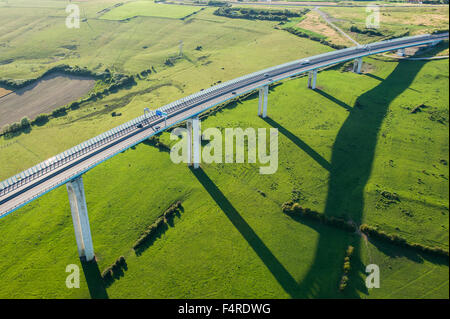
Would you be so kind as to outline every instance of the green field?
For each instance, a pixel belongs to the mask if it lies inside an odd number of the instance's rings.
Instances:
[[[359,75],[336,68],[318,73],[318,90],[307,89],[305,77],[285,82],[270,89],[268,119],[257,117],[257,97],[234,103],[202,121],[202,127],[278,128],[279,134],[279,169],[274,175],[259,175],[259,164],[203,164],[200,170],[191,170],[184,164],[173,164],[168,153],[143,143],[118,155],[85,174],[84,181],[97,263],[84,269],[80,289],[68,289],[65,285],[67,264],[81,265],[78,258],[66,188],[62,186],[0,220],[0,298],[449,298],[449,274],[448,261],[347,232],[312,221],[292,218],[282,212],[281,204],[292,199],[327,216],[344,216],[358,224],[365,223],[425,245],[449,249],[449,127],[448,60],[399,62],[385,57],[364,58],[364,74]],[[136,85],[109,95],[15,137],[0,137],[0,180],[4,179],[78,143],[141,114],[144,107],[156,108],[213,84],[273,65],[332,50],[325,46],[274,28],[275,22],[229,19],[212,15],[214,8],[207,8],[187,20],[141,17],[124,22],[108,20],[96,13],[114,5],[116,1],[102,0],[83,5],[88,19],[78,31],[63,28],[65,13],[61,1],[39,1],[40,8],[30,8],[30,1],[10,1],[0,9],[0,43],[0,61],[14,61],[0,64],[0,78],[26,79],[36,77],[53,66],[62,63],[85,66],[92,70],[110,69],[132,75],[154,66],[157,72],[138,80]],[[165,231],[139,256],[131,247],[146,228],[176,200],[182,200],[183,211]],[[99,274],[122,255],[127,259],[127,271],[109,287],[102,285]],[[343,293],[338,290],[345,252],[349,244],[355,247],[349,284]],[[368,290],[365,286],[365,265],[378,263],[381,273],[381,288]],[[163,64],[166,59],[176,54],[180,39],[184,41],[184,57],[170,67]],[[384,191],[398,194],[400,202],[388,202],[380,195]],[[410,112],[422,103],[426,106],[416,113]],[[170,145],[168,132],[160,139]],[[111,111],[121,112],[121,116],[112,118]]]
[[[138,16],[145,16],[180,19],[200,10],[201,7],[190,6],[184,5],[167,5],[163,3],[155,3],[152,1],[139,1],[127,3],[119,7],[113,9],[102,16],[103,19],[114,20],[122,20],[133,17]]]
[[[366,29],[366,19],[370,13],[367,13],[365,7],[344,8],[340,7],[322,7],[321,10],[327,13],[334,20],[335,24],[351,35],[356,40],[361,43],[370,43],[388,37],[405,35],[403,34],[412,35],[430,33],[437,30],[448,30],[449,26],[449,10],[448,6],[442,6],[415,8],[393,7],[380,8],[379,27],[373,31],[381,32],[384,36],[369,36],[365,34],[350,32],[350,27],[355,26],[361,29]]]

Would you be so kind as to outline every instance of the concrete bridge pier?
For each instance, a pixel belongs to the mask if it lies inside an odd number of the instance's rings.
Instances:
[[[196,116],[187,120],[187,134],[188,134],[187,138],[188,148],[187,146],[188,152],[188,165],[191,166],[193,165],[194,168],[199,168],[201,160],[201,123],[199,118],[200,117]]]
[[[405,48],[402,48],[398,50],[397,53],[398,56],[403,57],[405,56]]]
[[[258,116],[262,116],[260,117],[265,118],[267,117],[268,96],[268,85],[263,86],[265,87],[259,88],[259,97],[258,112]]]
[[[94,251],[90,228],[86,201],[82,176],[80,176],[73,180],[72,180],[66,184],[71,210],[77,245],[80,258],[84,258],[86,261],[90,261],[94,259]]]
[[[258,110],[258,116],[262,116],[263,100],[264,100],[263,96],[264,92],[263,93],[263,88],[259,88],[259,93]]]
[[[264,93],[263,110],[262,117],[265,118],[267,117],[268,98],[268,85],[267,85],[263,87]]]
[[[361,72],[362,64],[362,57],[358,58],[354,60],[353,71],[354,72],[358,74],[362,73]]]
[[[316,88],[317,76],[317,69],[316,69],[312,71],[309,71],[308,78],[308,88],[310,88],[314,90]]]
[[[193,158],[192,139],[192,119],[188,119],[186,122],[187,134],[187,162],[188,166],[192,166],[193,162]]]

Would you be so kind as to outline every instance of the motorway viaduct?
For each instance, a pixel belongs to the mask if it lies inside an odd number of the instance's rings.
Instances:
[[[354,60],[353,72],[361,73],[362,57],[395,50],[403,57],[405,48],[424,45],[432,45],[449,38],[447,33],[407,37],[362,45],[326,53],[272,67],[214,86],[164,106],[155,111],[147,111],[141,116],[78,145],[8,179],[0,183],[0,219],[5,216],[61,185],[66,184],[71,210],[79,256],[87,261],[94,260],[94,251],[90,228],[82,175],[94,167],[129,148],[181,122],[186,122],[188,130],[188,165],[193,165],[194,169],[199,167],[200,159],[201,136],[199,114],[217,105],[253,90],[259,90],[258,116],[267,117],[269,84],[291,78],[303,73],[308,73],[308,87],[312,89],[316,88],[318,70],[328,66]]]

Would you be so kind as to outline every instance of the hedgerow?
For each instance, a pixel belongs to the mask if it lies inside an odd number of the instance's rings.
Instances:
[[[312,210],[308,208],[303,208],[299,203],[295,203],[291,201],[283,203],[282,208],[283,212],[289,215],[294,217],[298,216],[299,217],[306,218],[317,221],[323,224],[336,227],[350,232],[355,232],[357,229],[355,225],[349,221],[348,221],[343,218],[331,216],[327,216],[322,213]]]
[[[293,27],[287,27],[282,29],[285,30],[297,36],[310,39],[310,40],[315,41],[320,43],[331,47],[335,49],[343,49],[347,46],[335,44],[328,41],[325,38],[321,38],[307,33],[297,28]]]
[[[151,225],[147,228],[133,245],[133,249],[134,249],[136,253],[139,253],[143,250],[154,241],[161,230],[165,227],[167,228],[167,224],[173,219],[176,214],[182,211],[182,205],[181,201],[178,201],[173,204]]]
[[[115,262],[115,263],[106,268],[102,273],[102,278],[106,286],[110,285],[115,279],[116,279],[123,275],[125,269],[126,271],[127,269],[127,264],[124,256],[120,256]]]
[[[251,8],[222,7],[214,11],[214,14],[218,16],[224,16],[230,18],[257,20],[280,21],[288,21],[292,17],[299,17],[307,13],[310,9],[305,9],[300,12],[299,13],[287,10],[270,10]]]
[[[343,265],[343,273],[339,286],[339,290],[342,291],[346,288],[348,283],[349,277],[348,278],[351,268],[351,258],[354,250],[354,246],[349,245],[346,251],[346,252]]]
[[[359,230],[367,235],[387,242],[399,246],[409,248],[425,253],[433,255],[440,257],[444,257],[449,258],[449,251],[437,246],[432,247],[417,243],[410,243],[404,238],[396,234],[389,234],[381,230],[376,227],[370,226],[366,224],[362,224]]]

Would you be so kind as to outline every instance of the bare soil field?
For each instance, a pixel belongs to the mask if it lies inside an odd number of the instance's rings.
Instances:
[[[64,105],[81,97],[90,91],[95,86],[95,80],[88,77],[63,75],[55,73],[44,77],[33,84],[24,88],[18,90],[10,94],[0,97],[0,126],[20,121],[25,115],[32,120],[38,115],[42,113],[48,113],[59,107]]]
[[[307,29],[326,36],[328,40],[336,44],[350,46],[355,45],[352,43],[329,25],[323,19],[319,13],[315,11],[310,11],[306,16],[297,26],[301,28]]]
[[[0,98],[7,95],[13,91],[11,91],[0,87]]]

